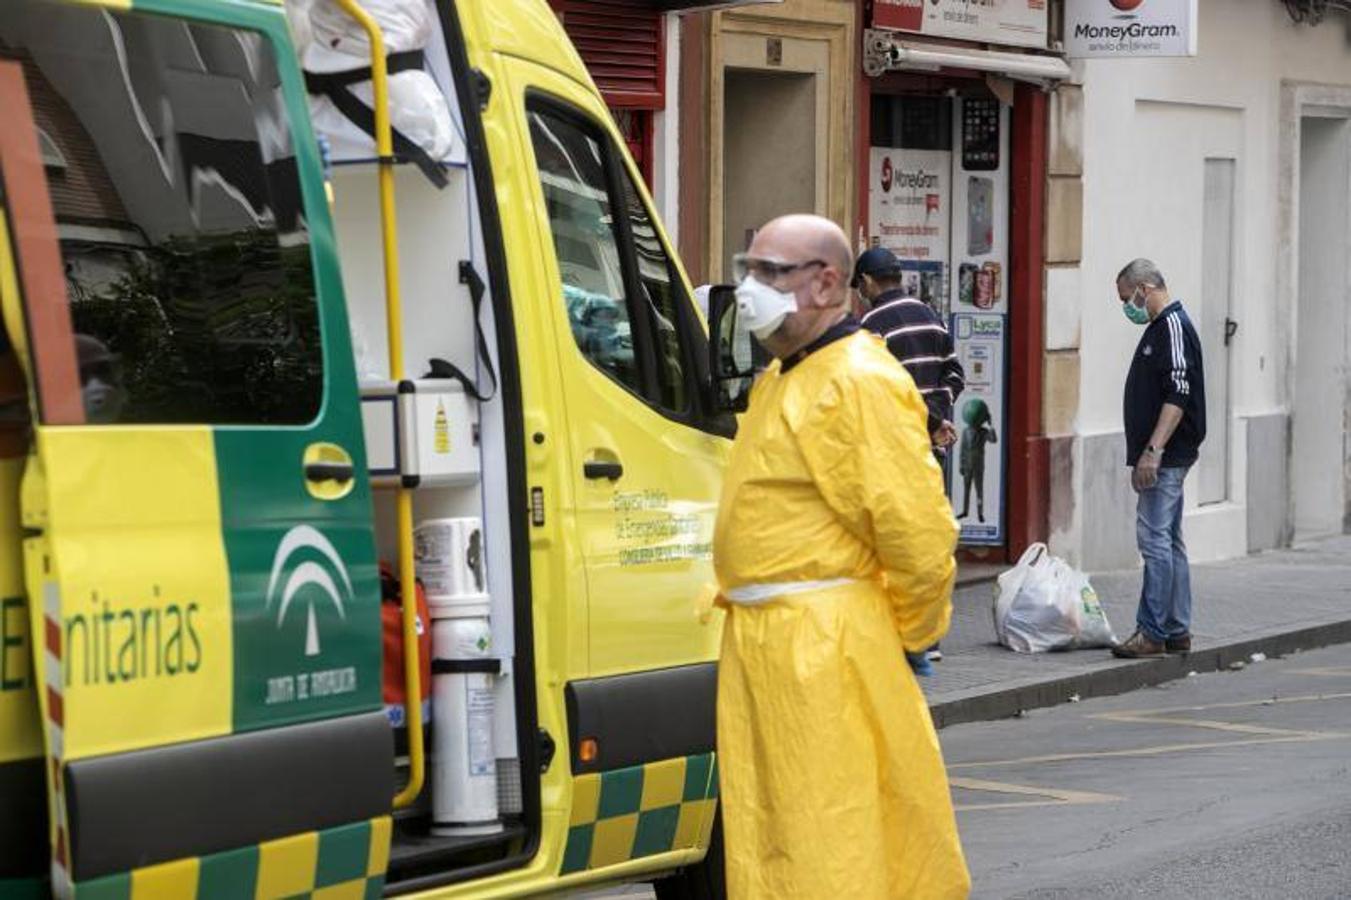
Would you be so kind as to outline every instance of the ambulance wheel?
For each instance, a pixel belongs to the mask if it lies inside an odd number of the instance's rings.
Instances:
[[[699,864],[687,867],[672,875],[654,882],[654,887],[657,900],[726,900],[723,836],[721,809],[719,805],[711,833],[707,854]]]

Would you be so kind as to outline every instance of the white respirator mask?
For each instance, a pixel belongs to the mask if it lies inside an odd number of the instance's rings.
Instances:
[[[798,311],[798,304],[794,293],[780,291],[758,280],[753,275],[747,275],[735,289],[739,320],[757,339],[764,340],[774,333],[789,314]]]

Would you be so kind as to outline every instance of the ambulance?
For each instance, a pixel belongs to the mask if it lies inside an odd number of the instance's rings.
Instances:
[[[695,599],[711,578],[712,521],[734,421],[711,380],[707,332],[650,197],[601,98],[545,0],[53,0],[5,0],[0,9],[0,898],[521,897],[630,881],[652,881],[662,899],[723,895],[714,721],[718,619],[696,616]]]

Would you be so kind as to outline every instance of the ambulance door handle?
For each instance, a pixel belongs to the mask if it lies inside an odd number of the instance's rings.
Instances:
[[[607,479],[611,481],[617,481],[623,474],[623,465],[617,461],[586,461],[584,465],[584,476],[588,479]]]
[[[350,494],[356,486],[354,461],[349,453],[339,445],[326,442],[310,444],[305,450],[302,462],[306,491],[316,499],[326,501],[340,500]]]
[[[350,463],[328,461],[324,462],[311,462],[306,464],[304,469],[306,479],[313,482],[330,480],[340,483],[349,482],[354,476],[354,466]]]

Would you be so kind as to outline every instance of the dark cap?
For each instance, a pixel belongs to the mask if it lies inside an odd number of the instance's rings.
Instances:
[[[860,285],[863,274],[873,277],[897,276],[901,273],[902,267],[899,258],[889,249],[882,247],[874,247],[867,250],[859,256],[855,264],[850,286],[856,288]]]
[[[103,362],[118,362],[118,356],[110,352],[104,343],[97,338],[87,334],[78,333],[74,335],[78,363],[80,367]]]

